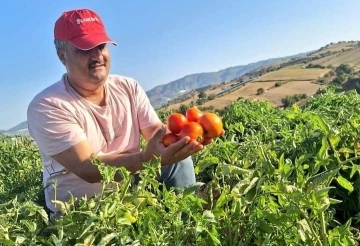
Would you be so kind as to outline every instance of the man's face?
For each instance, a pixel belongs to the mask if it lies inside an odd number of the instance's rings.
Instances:
[[[102,86],[105,82],[109,73],[110,65],[110,56],[108,48],[106,44],[101,44],[90,50],[81,50],[77,48],[68,42],[65,46],[65,49],[62,55],[60,53],[59,56],[65,66],[66,66],[68,74],[72,82],[78,84],[79,86],[91,89],[97,86]]]

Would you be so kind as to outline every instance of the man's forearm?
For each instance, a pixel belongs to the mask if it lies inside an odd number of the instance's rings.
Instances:
[[[92,183],[96,183],[101,181],[101,175],[97,166],[91,163],[91,153],[95,153],[91,145],[88,141],[83,141],[57,154],[52,156],[55,160],[64,166],[68,170],[87,182]],[[96,156],[102,162],[106,165],[117,167],[123,166],[132,173],[134,173],[143,168],[142,163],[152,160],[152,156],[145,155],[144,152],[138,152],[136,153],[121,153],[106,155],[100,155]]]
[[[123,166],[124,167],[130,172],[133,174],[137,172],[138,171],[143,169],[143,162],[150,161],[144,158],[143,152],[138,152],[136,153],[131,153],[115,154],[109,155],[97,156],[100,160],[102,162],[106,165],[115,167],[119,167]],[[100,182],[101,178],[101,176],[97,166],[93,165],[90,165],[92,166],[86,169],[88,170],[83,170],[84,175],[88,177],[87,180],[88,182],[93,183]],[[120,181],[120,179],[119,175],[115,175],[115,177],[114,177],[116,181]]]
[[[144,157],[143,152],[138,152],[136,153],[122,153],[110,155],[98,156],[100,160],[106,164],[111,166],[118,167],[122,166],[132,173],[134,173],[142,169],[143,167],[142,163],[146,161]]]

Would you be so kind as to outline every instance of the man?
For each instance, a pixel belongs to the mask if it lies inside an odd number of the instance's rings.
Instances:
[[[160,121],[141,86],[133,78],[109,74],[111,60],[107,45],[111,43],[117,45],[107,34],[101,19],[95,12],[88,9],[65,11],[55,23],[54,32],[55,44],[58,57],[67,70],[60,80],[36,95],[29,105],[27,114],[29,132],[39,146],[44,168],[43,175],[46,205],[51,212],[59,211],[51,200],[68,201],[70,193],[77,198],[86,195],[90,197],[101,191],[100,174],[96,166],[91,163],[90,157],[93,152],[101,161],[110,166],[123,166],[133,173],[143,169],[143,163],[151,160],[156,157],[160,157],[162,168],[162,174],[159,180],[164,182],[168,187],[183,187],[195,183],[195,176],[191,155],[203,149],[203,145],[210,143],[212,139],[202,145],[185,138],[166,148],[162,145],[161,140],[167,131],[166,126]],[[144,150],[140,150],[140,139],[142,135],[148,144]]]

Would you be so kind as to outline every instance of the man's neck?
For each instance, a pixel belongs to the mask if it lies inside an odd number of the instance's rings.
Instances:
[[[85,99],[95,104],[100,106],[104,106],[106,105],[105,94],[105,86],[103,85],[100,87],[96,89],[88,89],[81,87],[74,83],[72,83],[70,78],[66,74],[66,79],[71,87],[80,95]]]

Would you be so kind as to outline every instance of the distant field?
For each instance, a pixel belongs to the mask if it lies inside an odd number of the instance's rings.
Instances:
[[[319,64],[324,66],[331,65],[335,67],[340,65],[341,64],[348,64],[355,67],[360,68],[360,47],[349,51],[348,51],[344,53],[337,54],[317,60],[311,63],[315,64]]]
[[[207,96],[214,95],[215,95],[225,90],[229,89],[232,85],[238,83],[236,82],[232,82],[215,88],[208,89],[204,91]],[[198,98],[198,94],[197,92],[194,96],[182,102],[169,105],[167,108],[167,110],[177,109],[179,108],[181,104],[187,105],[191,103],[191,101],[196,101]]]
[[[237,100],[239,97],[248,98],[252,98],[257,95],[256,94],[258,89],[261,88],[267,90],[275,85],[276,82],[251,82],[253,83],[249,83],[244,86],[240,87],[239,89],[221,97],[207,102],[202,105],[205,106],[214,106],[214,108],[223,108],[223,107],[228,105],[232,102]]]
[[[341,44],[332,45],[325,49],[321,51],[315,53],[310,56],[315,56],[325,53],[329,51],[331,52],[340,51],[343,49],[345,49],[345,50],[353,48],[356,44],[354,43],[339,43]]]
[[[230,104],[235,101],[240,97],[256,100],[265,101],[269,101],[272,105],[277,106],[281,105],[281,99],[287,96],[287,95],[291,96],[297,94],[306,94],[309,96],[315,94],[321,85],[314,83],[310,80],[308,81],[294,81],[288,82],[278,87],[274,87],[276,82],[256,82],[250,83],[243,87],[233,92],[211,101],[206,102],[203,106],[212,106],[215,108],[222,108]],[[255,94],[259,88],[263,88],[266,92],[260,95]]]
[[[316,69],[318,68],[310,69],[302,69],[298,68],[300,69],[283,69],[275,71],[265,74],[257,79],[256,81],[279,81],[294,80],[292,81],[301,80],[314,80],[325,75],[327,73],[328,73],[329,69]]]
[[[253,98],[257,98],[260,100],[266,100],[270,102],[271,104],[276,105],[281,105],[281,99],[287,96],[291,96],[297,94],[306,94],[309,96],[315,94],[317,90],[321,87],[321,85],[313,83],[312,81],[292,81],[284,84],[279,87],[277,87],[273,88],[266,93],[265,93]]]

